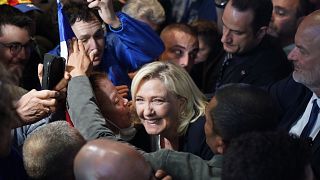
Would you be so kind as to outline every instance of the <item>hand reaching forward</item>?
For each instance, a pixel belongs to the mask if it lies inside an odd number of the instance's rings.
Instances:
[[[83,45],[82,41],[78,40],[74,38],[75,39],[72,39],[70,44],[69,51],[68,65],[67,70],[71,76],[72,77],[74,77],[84,75],[90,75],[90,74],[92,70],[92,63],[94,55],[96,52],[92,50],[89,56],[87,55]]]
[[[16,102],[14,106],[18,115],[20,119],[20,122],[17,122],[13,124],[13,128],[18,127],[22,125],[30,124],[35,122],[49,115],[56,110],[56,103],[57,103],[56,99],[59,95],[60,94],[56,91],[44,90],[40,91],[32,90],[31,91],[24,95]]]
[[[103,21],[107,24],[108,24],[114,28],[116,28],[120,27],[121,24],[118,17],[116,15],[113,8],[112,0],[87,0],[89,9],[90,8],[94,8],[97,9],[100,16]]]

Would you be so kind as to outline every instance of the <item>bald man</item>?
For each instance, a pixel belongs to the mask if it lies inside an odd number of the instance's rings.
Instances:
[[[317,113],[317,106],[320,107],[320,53],[319,49],[320,45],[320,38],[319,34],[320,30],[320,11],[318,10],[305,17],[299,26],[295,38],[295,48],[289,53],[288,58],[294,64],[294,70],[291,76],[277,83],[271,87],[271,93],[279,106],[280,112],[282,112],[281,117],[280,128],[285,130],[291,133],[310,140],[312,147],[313,156],[312,159],[312,164],[315,174],[318,179],[320,178],[320,121],[319,110]],[[310,117],[314,115],[315,119]]]
[[[105,139],[97,139],[89,142],[81,148],[75,159],[74,164],[74,171],[76,179],[80,180],[85,179],[97,179],[101,180],[105,179],[120,180],[132,179],[141,180],[154,180],[156,179],[153,171],[151,167],[145,160],[141,154],[128,145],[121,143]]]

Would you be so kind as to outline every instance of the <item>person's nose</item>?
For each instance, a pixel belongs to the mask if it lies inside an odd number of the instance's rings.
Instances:
[[[155,113],[155,112],[151,103],[146,103],[145,107],[144,108],[144,116],[147,117],[153,116]]]
[[[98,44],[96,39],[92,38],[90,38],[86,44],[86,49],[88,53],[88,55],[91,51],[95,50],[98,50]]]
[[[189,66],[190,62],[190,56],[187,54],[184,55],[184,56],[179,59],[179,65],[184,68],[187,68]]]
[[[221,40],[222,43],[231,43],[232,41],[231,33],[230,29],[229,29],[225,27],[223,27],[223,32]]]
[[[288,55],[288,60],[294,61],[297,60],[298,56],[298,50],[296,46],[295,48],[291,50],[291,51]]]

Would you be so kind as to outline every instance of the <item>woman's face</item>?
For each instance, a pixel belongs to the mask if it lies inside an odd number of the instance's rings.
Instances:
[[[136,93],[134,101],[136,109],[137,114],[139,118],[143,124],[148,134],[156,135],[160,134],[165,137],[171,136],[173,133],[177,133],[177,128],[179,124],[178,120],[182,104],[182,100],[175,95],[169,91],[167,89],[162,81],[158,79],[149,79],[151,80],[141,81],[141,82]]]

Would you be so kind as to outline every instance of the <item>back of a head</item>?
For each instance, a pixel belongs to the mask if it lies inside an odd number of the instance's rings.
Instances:
[[[224,161],[222,171],[222,180],[301,180],[312,179],[313,174],[310,167],[311,154],[310,145],[297,137],[291,136],[284,132],[283,133],[275,132],[266,132],[264,133],[251,133],[245,134],[240,137],[233,140],[230,144],[224,156]]]
[[[141,155],[131,147],[129,145],[105,139],[97,139],[89,142],[81,148],[75,159],[74,164],[74,172],[76,179],[81,180],[89,179],[110,180],[108,179],[116,180],[133,179],[146,180],[150,179],[152,171],[151,167],[147,163]]]
[[[254,18],[252,24],[253,32],[257,32],[260,28],[264,26],[268,26],[271,19],[273,7],[272,2],[271,0],[231,0],[229,3],[236,9],[241,12],[247,11],[251,11],[253,12],[253,16]]]
[[[217,106],[213,108],[211,107],[210,102],[207,111],[207,112],[213,121],[214,127],[214,131],[219,135],[220,135],[225,142],[228,142],[244,133],[256,131],[269,131],[275,129],[277,124],[277,111],[271,98],[268,93],[261,89],[252,85],[244,84],[228,84],[217,89],[215,96],[217,102]]]
[[[3,34],[2,30],[3,26],[7,25],[11,25],[16,26],[20,28],[26,29],[29,32],[30,36],[33,32],[32,31],[33,22],[31,18],[30,18],[25,14],[21,12],[17,9],[11,6],[6,4],[2,4],[1,6],[0,4],[0,36],[4,35]]]
[[[42,127],[31,134],[26,140],[23,147],[23,159],[26,171],[29,176],[34,179],[73,179],[73,161],[76,154],[85,143],[84,139],[76,129],[69,126],[67,122],[63,121],[57,121],[48,124]]]
[[[132,17],[139,20],[143,19],[151,22],[157,25],[161,25],[161,23],[163,23],[165,19],[165,12],[161,4],[156,0],[130,0],[126,2],[126,3],[122,8],[122,12],[123,12]]]

